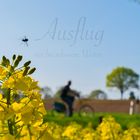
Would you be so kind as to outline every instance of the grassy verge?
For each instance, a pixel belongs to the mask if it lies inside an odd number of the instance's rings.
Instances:
[[[93,127],[93,128],[97,129],[96,128],[99,124],[99,120],[100,116],[105,116],[110,115],[114,117],[117,123],[118,122],[124,130],[131,127],[140,127],[140,114],[131,115],[118,113],[93,113],[95,114],[91,116],[91,115],[82,116],[82,117],[75,113],[73,116],[74,117],[67,117],[63,114],[59,113],[53,113],[50,111],[51,112],[47,112],[46,116],[44,118],[44,122],[54,122],[60,125],[64,125],[63,126],[67,125],[72,122],[77,122],[77,123],[82,125],[84,127],[90,123]]]

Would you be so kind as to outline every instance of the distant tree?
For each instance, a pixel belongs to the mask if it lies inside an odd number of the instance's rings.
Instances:
[[[138,3],[139,4],[140,4],[140,0],[133,0],[133,1]]]
[[[88,97],[88,98],[99,99],[107,99],[107,94],[103,91],[99,89],[95,90],[93,90]]]
[[[63,87],[60,87],[56,92],[54,96],[56,98],[60,98],[60,97]]]
[[[129,97],[129,99],[134,100],[136,99],[134,92],[131,91]]]
[[[43,99],[51,98],[52,96],[52,92],[51,88],[46,86],[47,87],[42,87],[40,91],[41,94]]]
[[[139,75],[131,69],[129,68],[122,67],[118,67],[115,69],[108,75],[107,76],[106,82],[106,86],[112,88],[116,88],[120,91],[121,95],[121,99],[123,99],[123,95],[125,91],[126,91],[130,88],[138,88]]]

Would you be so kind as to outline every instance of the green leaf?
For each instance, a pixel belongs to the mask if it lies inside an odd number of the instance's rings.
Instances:
[[[29,71],[30,67],[26,67],[23,73],[23,76],[27,75],[28,71]]]
[[[24,65],[24,67],[26,67],[30,65],[31,63],[31,61],[27,61]]]
[[[4,56],[3,55],[1,65],[6,66],[6,59],[8,59]]]
[[[7,58],[4,56],[2,58],[3,61],[6,61]]]
[[[19,61],[20,62],[21,61],[23,57],[20,55],[17,57],[18,62]]]
[[[18,66],[19,62],[19,60],[17,58],[16,61],[14,63],[14,68]]]
[[[33,73],[35,73],[33,72],[37,69],[36,68],[32,68],[28,73],[28,75],[31,75]]]
[[[12,58],[14,62],[15,58],[16,60],[16,55],[14,54]]]
[[[6,59],[5,64],[6,62],[6,66],[10,65],[10,60],[8,59]]]

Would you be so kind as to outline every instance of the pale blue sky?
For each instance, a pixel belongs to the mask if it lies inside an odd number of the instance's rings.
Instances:
[[[85,94],[89,93],[92,90],[100,88],[106,91],[111,99],[120,98],[120,94],[115,91],[110,91],[106,88],[105,83],[106,75],[114,68],[118,66],[125,66],[131,68],[140,74],[140,51],[139,47],[140,43],[140,5],[130,0],[85,0],[68,0],[70,1],[62,0],[58,1],[58,0],[30,0],[18,1],[20,0],[6,1],[2,0],[0,6],[0,56],[4,55],[11,57],[13,53],[17,54],[21,54],[24,56],[24,60],[32,60],[32,66],[36,66],[37,70],[33,77],[38,80],[41,86],[50,86],[54,92],[61,86],[65,84],[70,78],[73,82],[72,88],[75,88]],[[28,47],[20,40],[26,35],[29,39],[29,45]],[[91,33],[91,37],[86,38],[86,32]],[[81,37],[82,30],[84,35]],[[74,43],[75,37],[77,42]],[[65,33],[64,37],[61,33]],[[140,95],[139,91],[136,95]],[[124,97],[128,97],[126,93]]]

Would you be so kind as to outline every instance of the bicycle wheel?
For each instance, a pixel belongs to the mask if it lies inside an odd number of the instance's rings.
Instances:
[[[61,102],[54,102],[53,105],[52,114],[53,116],[57,116],[59,114],[66,114],[66,106]]]
[[[85,117],[93,117],[94,113],[94,111],[93,107],[92,107],[89,105],[82,105],[79,109],[78,114],[80,115],[78,116]]]

